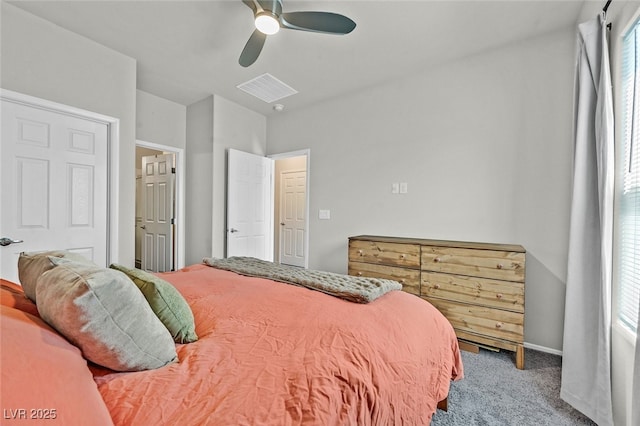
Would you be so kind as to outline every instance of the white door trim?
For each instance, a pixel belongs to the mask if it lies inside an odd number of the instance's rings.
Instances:
[[[267,157],[277,161],[293,157],[306,156],[306,202],[305,207],[306,211],[305,218],[305,226],[306,232],[304,238],[305,264],[304,267],[309,268],[309,240],[310,230],[309,226],[310,216],[310,167],[311,163],[310,156],[310,149],[304,149],[300,150],[282,153],[270,155]]]
[[[185,189],[185,160],[184,149],[140,140],[136,140],[136,146],[152,149],[159,151],[163,151],[175,154],[176,168],[175,182],[176,188],[176,222],[177,226],[176,237],[176,262],[174,269],[180,269],[185,267],[185,249],[186,245],[185,238],[185,203],[184,199]]]
[[[107,264],[118,261],[118,248],[119,222],[118,218],[119,204],[119,119],[74,107],[16,92],[0,88],[0,99],[7,101],[45,110],[64,114],[98,122],[106,125],[108,129],[108,157],[107,162],[108,184],[108,209]]]

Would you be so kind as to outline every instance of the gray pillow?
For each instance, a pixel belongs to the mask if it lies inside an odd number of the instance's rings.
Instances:
[[[157,276],[142,270],[130,268],[117,264],[111,264],[110,268],[120,271],[127,275],[140,290],[156,315],[169,331],[176,343],[190,343],[198,340],[195,330],[194,316],[187,302],[179,292],[173,285]]]
[[[64,250],[53,250],[55,251],[32,252],[28,253],[24,252],[21,253],[18,260],[18,273],[20,282],[27,297],[34,302],[36,302],[36,284],[37,280],[40,275],[54,266],[49,259],[49,257],[55,257],[68,259],[76,262],[87,263],[95,266],[95,264],[83,256],[75,253]]]
[[[177,357],[174,342],[169,332],[155,315],[140,291],[126,275],[118,271],[50,256],[54,268],[45,272],[38,278],[36,288],[37,306],[42,318],[81,350],[85,358],[95,363],[117,371],[135,371],[158,368],[175,361]]]

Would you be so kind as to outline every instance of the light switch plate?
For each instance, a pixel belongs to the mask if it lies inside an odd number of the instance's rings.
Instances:
[[[319,211],[319,219],[324,220],[329,220],[330,218],[330,210],[322,209],[320,210]]]
[[[399,192],[399,183],[393,183],[392,186],[392,194],[398,194]]]
[[[399,186],[399,193],[402,194],[406,194],[408,191],[408,183],[406,182],[401,182]]]

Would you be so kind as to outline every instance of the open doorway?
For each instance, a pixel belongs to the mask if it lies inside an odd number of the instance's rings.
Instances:
[[[226,245],[225,257],[249,256],[285,264],[307,268],[309,261],[308,249],[309,245],[309,175],[310,151],[305,150],[273,155],[266,157],[246,152],[230,149],[227,156]]]
[[[309,243],[309,172],[310,154],[309,149],[268,156],[275,161],[274,179],[274,260],[279,263],[307,268],[309,261],[308,251]]]
[[[136,268],[157,272],[174,270],[184,267],[184,254],[185,250],[184,231],[184,158],[182,149],[136,140],[136,171],[135,264]]]

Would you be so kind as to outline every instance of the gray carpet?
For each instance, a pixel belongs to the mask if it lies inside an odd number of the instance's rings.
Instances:
[[[432,420],[431,426],[464,425],[506,425],[510,426],[545,425],[559,426],[568,425],[595,425],[595,423],[560,399],[561,357],[537,351],[526,349],[525,356],[526,370],[515,369],[514,355],[509,352],[492,352],[484,349],[477,354],[462,351],[465,374],[465,378],[451,384],[448,413],[438,410]]]

